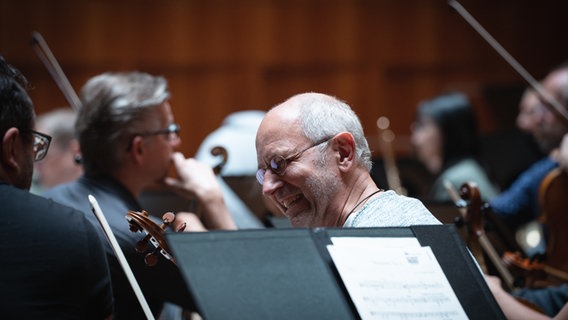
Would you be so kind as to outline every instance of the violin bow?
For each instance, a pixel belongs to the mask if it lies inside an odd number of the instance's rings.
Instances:
[[[507,51],[504,47],[500,45],[478,21],[456,0],[448,0],[448,4],[459,13],[480,36],[493,47],[510,66],[521,75],[524,79],[545,101],[547,103],[567,121],[568,121],[568,112],[561,103],[545,90],[542,87],[536,79],[511,55]]]
[[[155,319],[141,289],[127,260],[110,226],[95,197],[89,194],[88,199],[91,205],[92,210],[100,224],[104,232],[111,247],[115,253],[120,264],[127,277],[127,279],[132,287],[135,294],[148,320],[153,320]]]
[[[77,112],[80,105],[80,101],[78,97],[53,54],[44,39],[38,31],[32,32],[31,44],[34,50],[62,92],[70,106],[73,110]]]
[[[392,143],[395,139],[395,135],[393,131],[389,129],[390,121],[387,117],[382,116],[378,118],[376,123],[378,131],[378,135],[380,146],[383,156],[386,178],[389,188],[393,190],[399,194],[406,195],[407,193],[402,186],[399,171],[397,167],[395,156],[392,147]]]

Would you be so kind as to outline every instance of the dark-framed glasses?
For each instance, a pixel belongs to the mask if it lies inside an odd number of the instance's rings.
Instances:
[[[334,137],[329,137],[331,138],[326,138],[315,143],[302,150],[287,157],[277,155],[273,157],[265,168],[261,168],[257,170],[256,177],[259,183],[263,186],[265,174],[267,170],[271,170],[274,173],[279,176],[283,176],[287,167],[290,162],[295,160],[299,158],[303,153],[315,147],[327,142]]]
[[[33,136],[33,145],[34,157],[34,161],[39,161],[45,158],[46,155],[48,151],[52,137],[46,134],[41,133],[34,130],[30,130]]]
[[[176,140],[180,138],[179,134],[181,129],[179,125],[175,123],[170,123],[166,128],[157,130],[155,131],[140,133],[137,135],[143,136],[164,135],[166,135],[169,141],[171,141]]]

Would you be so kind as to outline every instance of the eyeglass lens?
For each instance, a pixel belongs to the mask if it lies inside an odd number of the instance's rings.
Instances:
[[[271,159],[269,164],[271,171],[272,171],[278,175],[282,175],[285,172],[288,160],[281,156],[275,156],[275,157]],[[257,172],[256,177],[260,184],[263,184],[264,180],[264,176],[266,172],[266,169],[259,169]]]
[[[46,155],[48,150],[49,144],[49,140],[34,132],[33,134],[34,138],[33,151],[34,149],[34,161],[38,161],[43,159]]]

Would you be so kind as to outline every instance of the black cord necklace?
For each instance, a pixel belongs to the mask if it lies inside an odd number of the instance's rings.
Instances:
[[[350,216],[355,210],[357,208],[364,202],[374,195],[384,190],[382,189],[380,189],[372,193],[365,197],[357,203],[349,213],[348,216]]]

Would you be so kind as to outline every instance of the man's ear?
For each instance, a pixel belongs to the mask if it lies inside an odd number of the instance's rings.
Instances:
[[[79,141],[75,138],[74,138],[69,141],[69,149],[70,153],[75,154],[80,154],[80,146]]]
[[[139,136],[135,136],[132,140],[130,145],[129,154],[132,159],[133,159],[134,163],[139,164],[143,162],[143,156],[145,151],[144,146],[144,141],[143,137]]]
[[[355,144],[354,138],[352,134],[348,132],[343,132],[336,135],[333,140],[333,147],[336,152],[337,150],[337,163],[339,167],[346,170],[350,168],[354,163],[356,149]]]
[[[21,167],[20,164],[20,159],[23,159],[23,153],[25,153],[24,146],[21,140],[20,130],[13,127],[8,129],[2,138],[2,150],[1,159],[2,165],[5,169],[6,172],[12,172],[18,174]]]

